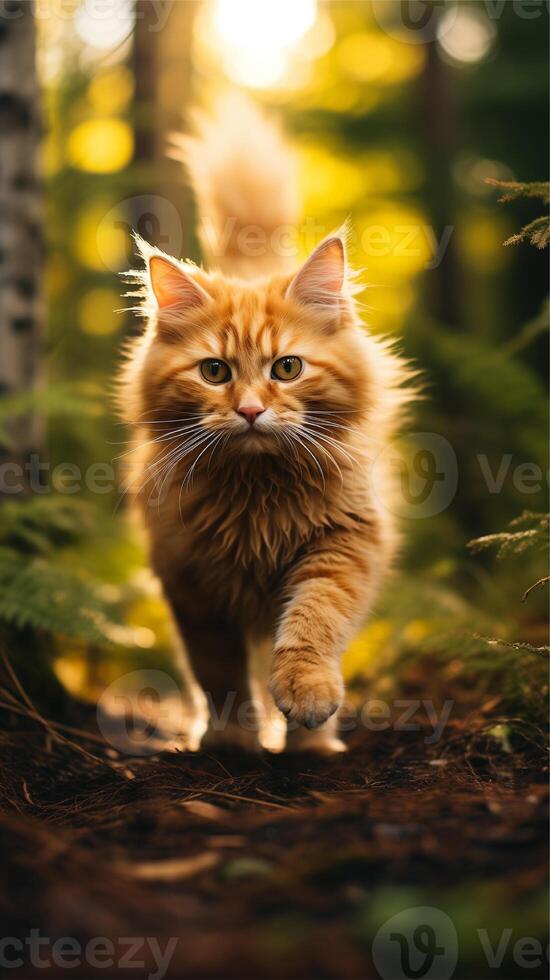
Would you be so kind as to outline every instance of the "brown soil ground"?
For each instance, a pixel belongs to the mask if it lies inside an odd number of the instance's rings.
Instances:
[[[508,948],[499,967],[488,967],[467,914],[475,905],[497,912],[486,925],[495,947],[502,925],[520,929],[518,916],[544,888],[546,869],[546,777],[538,732],[526,724],[511,748],[487,733],[494,720],[481,710],[448,724],[438,744],[425,744],[428,732],[356,731],[347,754],[325,761],[305,756],[267,755],[259,759],[172,751],[146,760],[121,760],[106,752],[97,731],[64,734],[33,716],[33,708],[11,682],[1,691],[0,742],[0,807],[2,890],[0,905],[3,937],[27,938],[33,928],[48,938],[72,937],[84,946],[93,937],[108,937],[114,942],[114,966],[33,966],[25,952],[23,965],[4,968],[2,975],[13,977],[146,977],[155,974],[155,961],[147,943],[132,952],[125,937],[155,937],[163,950],[171,936],[176,944],[165,976],[183,978],[366,978],[380,976],[371,945],[379,920],[409,906],[430,905],[446,910],[458,927],[460,954],[454,978],[546,976],[544,964],[520,968]],[[447,976],[415,973],[442,980]]]

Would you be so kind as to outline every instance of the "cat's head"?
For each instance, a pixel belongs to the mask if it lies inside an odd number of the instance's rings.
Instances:
[[[345,249],[341,236],[332,236],[320,245],[295,275],[245,284],[177,261],[154,250],[146,252],[145,309],[150,321],[147,342],[142,345],[139,359],[139,394],[131,422],[151,421],[171,431],[180,430],[182,442],[188,438],[190,446],[208,445],[207,435],[216,440],[217,455],[263,453],[323,457],[323,452],[332,453],[331,444],[368,406],[370,380],[361,331],[356,324],[351,291],[347,283]]]

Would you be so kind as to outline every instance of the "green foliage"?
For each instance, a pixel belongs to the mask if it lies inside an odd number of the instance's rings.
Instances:
[[[514,727],[517,717],[545,726],[548,686],[547,665],[550,649],[544,644],[547,634],[541,622],[538,603],[522,606],[522,590],[518,583],[518,562],[504,561],[488,569],[468,559],[463,552],[455,561],[434,562],[422,571],[415,567],[414,574],[401,574],[386,588],[378,607],[379,621],[370,633],[366,630],[364,657],[369,666],[364,674],[371,690],[380,682],[381,690],[405,693],[411,681],[428,685],[433,696],[452,689],[465,692],[464,703],[471,697],[477,705],[486,697],[497,697],[503,717]],[[524,514],[513,526],[510,533],[534,529],[537,533],[528,539],[532,547],[521,552],[518,560],[523,572],[532,575],[539,559],[539,549],[544,541],[545,515]]]
[[[64,560],[63,549],[79,545],[94,528],[94,512],[91,506],[81,501],[59,497],[38,497],[6,501],[0,508],[0,624],[18,631],[28,627],[54,635],[72,636],[84,641],[131,644],[131,633],[115,614],[114,603],[106,597],[107,590],[93,578],[71,568]]]
[[[508,531],[487,535],[469,542],[468,546],[473,553],[497,547],[497,557],[501,559],[511,555],[520,555],[529,550],[545,550],[549,546],[550,515],[533,513],[526,511],[510,523]],[[546,645],[538,646],[522,641],[515,641],[499,638],[476,635],[476,639],[491,646],[504,646],[513,651],[530,653],[545,659],[550,658],[550,647]],[[523,595],[523,602],[533,590],[544,585],[550,580],[545,576],[529,588]]]
[[[66,383],[55,383],[43,388],[24,390],[8,395],[4,395],[0,400],[0,445],[11,449],[16,448],[13,438],[10,433],[10,423],[36,412],[44,419],[67,417],[76,418],[96,417],[103,412],[102,395],[97,386]]]
[[[112,606],[102,599],[100,587],[96,583],[76,574],[62,565],[57,558],[23,556],[14,548],[0,547],[0,623],[19,630],[27,627],[53,634],[61,634],[92,642],[124,642],[126,635],[124,628],[112,618]]]
[[[503,353],[508,356],[514,355],[529,347],[532,342],[542,335],[547,333],[550,320],[550,304],[548,296],[542,304],[540,311],[521,328],[515,337],[511,338],[502,349]]]
[[[534,198],[542,200],[547,206],[550,202],[550,182],[535,182],[529,183],[501,181],[488,178],[487,183],[506,190],[499,200],[505,203],[524,198]],[[542,249],[550,245],[550,218],[548,214],[535,219],[524,226],[520,231],[509,238],[503,243],[506,245],[517,244],[527,240],[537,248]]]
[[[115,614],[114,604],[105,598],[105,590],[97,580],[70,566],[67,549],[77,550],[93,532],[98,519],[96,509],[85,500],[55,494],[4,496],[0,504],[0,624],[12,632],[30,628],[53,636],[64,635],[75,637],[83,641],[129,643],[131,634]],[[82,420],[96,418],[104,413],[103,394],[96,385],[66,382],[3,396],[0,400],[0,445],[9,453],[18,449],[12,428],[13,423],[28,416],[39,415],[41,420],[78,419],[80,432]]]
[[[46,555],[57,547],[65,547],[79,542],[93,527],[93,508],[86,502],[59,496],[40,496],[17,500],[6,500],[0,508],[0,546],[6,546],[14,549],[21,553]]]
[[[427,396],[424,423],[434,425],[434,430],[451,436],[455,450],[463,450],[471,458],[474,445],[489,446],[494,453],[515,451],[528,459],[542,459],[547,443],[547,396],[543,384],[531,368],[519,359],[509,356],[507,351],[495,351],[494,345],[475,335],[453,332],[436,323],[417,320],[412,324],[408,338],[408,347],[425,371]],[[428,417],[430,412],[439,413],[436,419]]]

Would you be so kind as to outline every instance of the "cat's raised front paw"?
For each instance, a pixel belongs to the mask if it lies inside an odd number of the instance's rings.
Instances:
[[[274,670],[269,683],[269,690],[277,706],[289,720],[295,721],[309,729],[316,729],[325,722],[335,713],[342,703],[344,691],[342,678],[336,670],[320,666],[315,668],[285,665]]]

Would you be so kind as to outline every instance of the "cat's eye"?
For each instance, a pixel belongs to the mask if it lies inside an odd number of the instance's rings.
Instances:
[[[231,370],[228,364],[221,360],[209,358],[202,361],[200,365],[201,374],[206,381],[212,384],[222,384],[228,382],[231,378]]]
[[[301,373],[303,369],[303,362],[299,357],[293,356],[287,356],[278,359],[273,363],[271,371],[271,377],[278,380],[285,381],[295,380]]]

